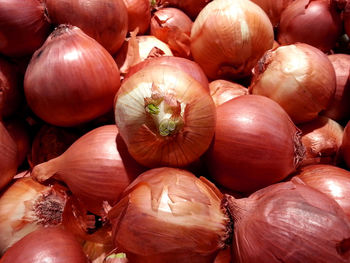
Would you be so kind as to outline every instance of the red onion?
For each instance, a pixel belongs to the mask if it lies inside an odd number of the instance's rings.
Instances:
[[[197,160],[208,148],[215,132],[215,106],[209,93],[204,89],[202,85],[185,72],[174,67],[162,65],[155,65],[144,68],[133,75],[123,83],[115,98],[115,117],[116,123],[131,155],[141,164],[148,167],[170,166],[183,167]]]
[[[274,37],[273,34],[273,28],[269,19],[263,10],[251,1],[241,0],[230,1],[224,0],[216,0],[208,4],[200,13],[193,24],[191,34],[191,52],[194,59],[203,69],[209,78],[215,79],[222,78],[241,78],[250,75],[252,69],[260,57],[273,46]]]
[[[126,253],[128,259],[134,263],[165,263],[173,263],[177,262],[188,263],[211,263],[220,249],[224,248],[230,237],[230,219],[221,205],[222,195],[215,186],[203,178],[199,179],[187,171],[171,168],[159,168],[149,170],[141,175],[125,190],[123,199],[111,209],[108,215],[113,225],[113,238],[115,246]]]
[[[137,27],[138,29],[138,33],[140,34],[144,34],[147,30],[149,28],[151,17],[151,4],[149,0],[123,0],[128,12],[128,32],[134,31]]]
[[[248,95],[235,98],[217,107],[217,120],[215,137],[212,145],[208,152],[207,161],[212,178],[219,184],[231,190],[243,192],[251,192],[282,180],[295,171],[303,158],[304,150],[300,140],[300,132],[283,109],[275,102],[263,96]]]
[[[176,7],[182,10],[192,18],[195,19],[200,12],[211,0],[155,0],[157,6],[164,7],[171,6]]]
[[[54,0],[44,0],[46,5],[48,16],[51,22],[58,25],[61,24],[68,24],[79,27],[85,33],[96,40],[112,54],[114,54],[122,45],[128,30],[128,14],[123,0],[89,0],[88,2],[77,0],[62,0],[58,1]]]
[[[342,156],[348,168],[350,168],[350,120],[345,127],[343,137],[341,148]]]
[[[121,194],[124,190],[137,175],[143,171],[141,167],[129,156],[126,147],[121,139],[118,135],[118,131],[115,125],[106,125],[97,128],[89,132],[80,138],[74,143],[60,156],[38,165],[33,168],[32,173],[32,177],[41,182],[53,177],[63,181],[67,184],[72,193],[80,199],[88,210],[98,215],[103,215],[104,211],[102,205],[105,200],[113,204],[119,200]]]
[[[330,61],[325,54],[316,48],[306,44],[298,43],[294,45],[281,46],[274,50],[267,51],[254,68],[254,75],[249,90],[253,94],[266,96],[278,102],[289,115],[295,123],[300,123],[310,121],[316,118],[321,110],[326,109],[334,95],[336,87],[336,79],[334,69]]]
[[[216,80],[211,82],[210,82],[209,86],[210,92],[216,106],[218,106],[224,103],[229,100],[230,100],[239,96],[246,95],[248,94],[248,89],[245,87],[239,84],[232,82],[224,80]]]
[[[35,52],[27,69],[24,82],[24,90],[28,104],[35,114],[41,118],[46,122],[58,126],[74,126],[91,120],[111,110],[114,96],[120,85],[120,77],[118,68],[110,54],[99,44],[93,39],[88,36],[77,27],[66,25],[61,25],[52,33],[41,48]]]
[[[190,57],[190,38],[191,30],[193,22],[185,13],[180,10],[176,8],[162,8],[154,13],[151,20],[150,25],[150,34],[156,37],[169,45],[175,56],[184,57]]]
[[[301,42],[309,44],[318,48],[325,52],[327,52],[335,46],[338,38],[342,32],[342,23],[340,13],[336,9],[336,7],[333,1],[325,0],[296,0],[287,7],[283,12],[281,16],[278,38],[278,42],[283,45],[286,45]]]
[[[44,43],[45,39],[49,33],[50,27],[45,17],[42,1],[36,0],[0,0],[0,14],[2,14],[0,18],[0,53],[10,56],[14,56],[18,57],[32,54],[36,50]]]
[[[1,259],[1,263],[15,263],[23,262],[40,263],[44,262],[67,263],[87,263],[89,262],[80,245],[73,236],[68,232],[58,228],[42,228],[44,229],[39,229],[29,234],[20,240],[10,248],[8,250]]]
[[[326,194],[335,200],[342,208],[350,220],[350,172],[341,168],[335,166],[329,165],[309,165],[311,166],[303,167],[297,175],[304,183]]]

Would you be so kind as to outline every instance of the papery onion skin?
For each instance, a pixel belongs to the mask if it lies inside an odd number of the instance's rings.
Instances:
[[[13,57],[19,57],[32,54],[36,50],[43,44],[50,30],[50,25],[46,19],[44,13],[44,7],[40,0],[0,0],[0,13],[2,14],[0,18],[0,53]]]
[[[216,106],[218,106],[224,103],[229,100],[230,100],[239,96],[246,95],[248,94],[248,89],[240,84],[224,80],[216,80],[211,82],[210,82],[209,86],[210,92]]]
[[[128,31],[128,16],[126,7],[123,0],[89,0],[88,2],[77,0],[62,0],[58,1],[54,0],[44,0],[49,19],[52,23],[57,25],[62,24],[68,24],[79,27],[85,33],[96,40],[112,54],[118,51],[123,43]]]
[[[73,126],[89,121],[102,115],[112,109],[113,98],[120,85],[120,79],[119,70],[111,55],[97,42],[88,36],[77,27],[66,25],[61,25],[52,33],[41,48],[35,52],[25,74],[24,87],[25,94],[28,104],[35,114],[46,122],[53,125],[66,127]]]
[[[242,262],[297,263],[307,262],[314,263],[344,263],[350,261],[350,222],[343,210],[335,201],[326,195],[308,186],[295,182],[285,182],[270,186],[256,192],[248,198],[241,199],[227,198],[232,205],[228,207],[235,220],[233,250],[236,256],[233,262],[244,263]]]
[[[149,0],[123,0],[127,10],[128,14],[128,32],[134,31],[137,27],[138,29],[138,34],[142,35],[143,34],[148,30],[150,24],[151,16],[151,5]]]
[[[197,160],[208,148],[214,134],[216,117],[214,103],[208,92],[203,88],[201,84],[186,73],[173,67],[162,65],[155,65],[142,69],[126,80],[122,85],[115,98],[115,120],[121,135],[125,142],[131,155],[137,161],[144,166],[152,168],[162,166],[183,167]]]
[[[251,192],[282,180],[295,171],[300,164],[304,155],[304,148],[301,143],[300,138],[300,132],[283,109],[277,103],[263,96],[251,95],[236,97],[217,107],[217,122],[215,136],[212,144],[208,151],[206,158],[212,180],[221,185],[231,190],[241,192]]]
[[[262,95],[270,98],[278,102],[296,124],[310,121],[316,118],[321,111],[327,108],[334,95],[336,87],[336,78],[334,69],[330,61],[326,55],[318,49],[307,44],[302,43],[298,43],[293,45],[281,46],[274,50],[267,51],[255,67],[252,81],[248,91],[252,94]]]
[[[114,125],[104,125],[93,130],[84,135],[75,142],[60,156],[35,166],[32,171],[32,177],[41,182],[42,182],[53,176],[58,179],[64,181],[75,196],[82,201],[88,211],[98,215],[104,215],[103,202],[108,201],[111,205],[119,200],[121,194],[125,189],[137,175],[144,171],[142,167],[135,162],[129,155],[126,148],[118,134],[118,128]]]
[[[224,248],[230,233],[230,219],[221,206],[222,195],[214,185],[203,178],[199,179],[188,171],[166,167],[149,170],[138,177],[124,192],[124,198],[110,210],[109,217],[112,223],[114,244],[127,254],[127,258],[133,263],[146,262],[159,263],[163,262],[172,263],[178,262],[189,263],[206,263],[213,262],[214,258],[220,249]]]
[[[346,125],[344,131],[342,143],[341,148],[342,159],[343,158],[345,162],[347,167],[350,168],[350,120]]]
[[[260,57],[273,46],[274,37],[272,24],[263,10],[251,1],[241,0],[216,0],[208,4],[200,13],[193,24],[191,34],[191,50],[194,60],[201,66],[208,77],[212,79],[225,78],[242,78],[250,75],[252,69]]]
[[[186,13],[193,19],[195,19],[203,8],[212,0],[156,0],[158,6],[164,7],[171,6],[176,7],[182,10]]]
[[[304,167],[295,175],[302,180],[306,184],[326,194],[335,200],[341,207],[350,219],[350,172],[337,166],[319,164],[321,165],[312,165]]]
[[[59,228],[47,228],[39,229],[29,234],[10,247],[1,259],[1,263],[18,263],[23,262],[40,263],[44,262],[67,263],[87,263],[89,262],[80,245],[72,234]]]

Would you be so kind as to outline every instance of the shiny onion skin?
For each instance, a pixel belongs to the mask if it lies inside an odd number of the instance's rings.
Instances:
[[[109,211],[108,215],[113,226],[113,238],[115,246],[126,254],[131,263],[173,263],[177,262],[188,263],[212,263],[217,253],[227,245],[230,241],[231,226],[229,217],[221,205],[222,194],[214,185],[204,178],[197,178],[191,173],[184,170],[165,167],[149,170],[141,175],[125,190],[123,199]]]
[[[120,86],[120,79],[119,70],[111,55],[97,42],[88,36],[77,27],[68,25],[60,25],[48,38],[42,47],[34,53],[26,72],[24,82],[24,88],[25,94],[28,104],[35,114],[46,122],[58,126],[74,126],[91,120],[100,116],[109,111],[112,107],[114,96]]]
[[[347,215],[350,221],[350,172],[344,169],[335,166],[329,165],[325,165],[322,164],[318,165],[312,165],[304,167],[295,175],[299,178],[306,184],[326,194],[332,198],[337,202]]]
[[[286,112],[276,103],[270,99],[262,96],[252,95],[247,95],[235,98],[217,107],[217,120],[215,136],[212,144],[206,156],[206,158],[211,178],[217,183],[231,190],[241,192],[252,192],[259,189],[280,181],[296,170],[303,158],[304,154],[304,148],[301,143],[300,137],[301,133],[290,119]]]
[[[66,183],[68,187],[75,196],[82,201],[88,211],[98,215],[104,215],[102,204],[104,200],[113,204],[119,200],[121,194],[136,176],[140,174],[143,170],[129,155],[126,148],[118,134],[118,128],[114,125],[106,125],[94,129],[81,137],[75,142],[60,156],[35,166],[32,171],[32,177],[41,182],[43,182],[52,177],[56,178]]]
[[[342,23],[340,13],[336,9],[334,1],[326,0],[296,0],[288,6],[282,13],[280,23],[278,37],[278,42],[283,45],[293,44],[298,42],[302,42],[316,47],[325,52],[330,51],[335,45],[342,32]]]
[[[240,84],[224,80],[219,79],[211,82],[209,83],[210,94],[212,97],[216,106],[218,106],[224,103],[229,100],[230,100],[239,96],[246,95],[248,94],[248,89]]]
[[[335,201],[326,195],[308,186],[295,182],[284,182],[267,187],[254,193],[248,198],[238,199],[228,196],[229,209],[234,219],[234,236],[233,249],[235,256],[233,262],[242,263],[282,263],[331,263],[347,263],[350,259],[350,222],[345,213]]]
[[[212,0],[156,0],[156,5],[160,7],[167,7],[169,6],[178,8],[185,12],[188,15],[193,19],[195,19],[203,8]]]
[[[336,165],[339,161],[339,156],[340,148],[342,143],[343,135],[343,127],[335,121],[329,118],[323,116],[319,116],[315,120],[297,126],[302,132],[302,143],[305,147],[306,151],[305,157],[301,164],[302,166],[307,165],[320,163],[327,164],[331,164]]]
[[[298,43],[293,45],[281,46],[274,50],[267,51],[257,64],[254,69],[253,79],[249,88],[250,94],[262,95],[270,98],[276,101],[289,115],[293,121],[297,124],[310,121],[316,118],[320,112],[328,107],[334,95],[336,88],[336,77],[332,64],[326,55],[318,49],[307,44],[302,43]]]
[[[203,88],[201,84],[186,73],[174,67],[162,65],[156,65],[142,69],[126,80],[122,85],[115,98],[115,119],[121,136],[124,140],[131,155],[139,163],[147,167],[158,167],[162,166],[183,167],[197,160],[208,148],[214,134],[216,117],[214,103],[208,92]]]
[[[175,56],[189,58],[191,53],[190,48],[190,38],[191,30],[193,23],[191,19],[183,12],[179,9],[175,8],[162,8],[155,12],[152,17],[150,24],[150,34],[156,37],[164,42],[168,44]]]
[[[32,54],[36,50],[43,44],[50,30],[50,25],[45,17],[42,1],[38,0],[0,0],[0,15],[1,13],[0,22],[0,53],[12,57],[19,57]]]
[[[9,248],[0,261],[2,263],[20,263],[24,262],[37,263],[49,262],[60,263],[89,263],[89,262],[80,245],[72,234],[62,229],[51,227],[39,229],[27,235],[17,242],[10,248]]]
[[[123,0],[91,0],[87,1],[75,0],[44,0],[50,22],[57,25],[62,24],[68,24],[79,27],[85,33],[96,40],[112,54],[118,51],[123,43],[128,31],[128,14]]]
[[[2,122],[0,120],[0,191],[8,184],[15,175],[18,167],[18,152],[17,145],[10,135]]]
[[[191,52],[194,59],[203,69],[207,76],[212,79],[225,78],[241,78],[250,75],[252,69],[264,52],[272,48],[274,39],[272,25],[269,19],[263,10],[251,1],[241,0],[216,0],[208,4],[200,13],[194,22],[191,33]]]
[[[341,148],[342,156],[348,168],[350,168],[350,120],[345,127],[343,137],[342,144]]]
[[[134,31],[137,27],[138,29],[138,34],[144,34],[148,29],[150,24],[151,18],[151,5],[149,0],[123,0],[127,10],[128,16],[128,32]]]

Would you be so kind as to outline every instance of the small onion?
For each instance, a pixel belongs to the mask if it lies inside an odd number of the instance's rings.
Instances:
[[[108,215],[113,225],[113,238],[115,246],[125,252],[129,260],[134,263],[173,263],[177,262],[188,263],[211,263],[219,251],[226,246],[230,236],[230,219],[221,205],[222,195],[215,186],[203,178],[199,179],[187,171],[167,167],[149,170],[141,175],[125,190],[123,199],[111,209]]]
[[[266,96],[278,102],[289,115],[295,123],[300,123],[310,121],[316,118],[321,111],[327,108],[334,95],[336,87],[336,77],[332,64],[326,55],[316,48],[306,44],[298,43],[294,45],[281,46],[274,50],[267,51],[254,68],[254,75],[248,91],[253,94]]]
[[[250,75],[252,69],[260,57],[273,46],[274,37],[273,34],[273,28],[269,19],[263,10],[251,1],[241,0],[216,0],[208,4],[200,13],[193,24],[191,34],[191,52],[194,59],[201,66],[208,77],[213,79],[224,78],[241,78]]]
[[[149,0],[123,0],[127,10],[128,16],[128,32],[134,31],[137,27],[138,29],[138,33],[140,34],[144,34],[147,30],[149,28],[151,17],[151,5]]]
[[[176,7],[182,10],[192,18],[196,18],[200,12],[211,0],[155,0],[157,5],[161,7],[165,7],[169,6]]]
[[[26,71],[24,83],[24,88],[25,94],[28,104],[35,114],[46,122],[58,126],[74,126],[91,120],[111,110],[113,102],[113,98],[120,85],[120,77],[118,68],[111,55],[97,42],[88,36],[77,27],[68,25],[61,25],[52,33],[41,48],[35,52]]]
[[[155,65],[144,68],[133,75],[123,83],[115,99],[115,120],[121,135],[125,142],[131,155],[141,164],[148,167],[170,166],[183,167],[197,160],[208,148],[215,132],[215,106],[209,93],[204,89],[202,85],[185,72],[174,67],[162,65]]]
[[[348,168],[350,168],[350,121],[349,121],[346,126],[344,130],[343,138],[341,148],[342,156]]]
[[[23,262],[38,263],[48,262],[63,263],[87,263],[89,262],[80,245],[74,237],[73,235],[66,231],[61,229],[52,227],[53,228],[41,228],[27,235],[12,246],[4,255],[1,260],[1,263],[19,263]]]
[[[251,192],[282,180],[296,170],[302,160],[304,153],[304,148],[301,144],[300,137],[300,132],[283,109],[276,103],[270,99],[262,96],[252,95],[248,95],[235,98],[217,107],[217,121],[215,137],[206,157],[211,177],[219,184],[231,190],[242,192]]]
[[[217,80],[210,82],[209,86],[210,92],[210,94],[212,97],[216,106],[218,106],[226,102],[227,101],[240,96],[249,94],[248,93],[248,89],[245,87],[239,84],[232,82],[224,80]]]

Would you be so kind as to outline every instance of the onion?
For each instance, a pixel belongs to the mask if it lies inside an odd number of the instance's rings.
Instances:
[[[137,27],[138,29],[138,33],[140,34],[144,34],[147,30],[149,28],[151,17],[151,5],[149,0],[123,0],[127,10],[128,14],[128,32],[134,31]]]
[[[350,124],[350,120],[345,127],[343,137],[341,148],[342,156],[348,168],[350,168]]]
[[[334,69],[331,62],[324,53],[312,46],[302,43],[298,43],[294,45],[282,46],[276,49],[268,51],[260,60],[254,69],[254,75],[249,90],[253,94],[266,96],[278,102],[289,115],[295,123],[307,122],[315,119],[320,111],[327,108],[334,95],[336,87],[336,79]]]
[[[274,37],[273,34],[273,28],[269,19],[263,10],[251,1],[241,0],[216,0],[208,4],[201,12],[196,19],[192,27],[191,36],[191,50],[193,58],[201,66],[208,77],[213,79],[224,78],[241,78],[251,74],[251,70],[262,55],[273,46]]]
[[[307,165],[320,163],[327,164],[337,164],[339,151],[342,143],[343,135],[343,127],[339,124],[331,119],[324,117],[319,116],[315,120],[303,124],[298,126],[302,132],[302,143],[306,149],[306,154],[304,159],[302,165]]]
[[[215,186],[203,178],[199,179],[187,171],[171,168],[159,168],[149,170],[141,175],[125,190],[123,199],[111,209],[108,215],[113,225],[113,238],[115,246],[125,252],[131,263],[161,263],[165,262],[170,263],[180,262],[185,263],[211,263],[220,249],[225,248],[230,236],[230,219],[221,205],[222,195]]]
[[[39,229],[29,234],[20,240],[10,248],[7,251],[1,260],[1,263],[16,263],[23,262],[40,263],[44,262],[67,263],[87,263],[89,262],[80,245],[70,233],[61,229],[55,228],[46,228],[44,229]]]
[[[214,134],[215,126],[215,106],[209,93],[203,88],[201,84],[186,73],[174,67],[159,65],[147,67],[137,72],[123,83],[115,99],[115,119],[121,136],[124,140],[130,153],[136,161],[147,167],[172,166],[183,167],[197,160],[208,148]]]
[[[328,56],[328,57],[332,63],[335,70],[336,78],[336,89],[335,94],[332,101],[323,114],[324,115],[335,120],[345,120],[350,118],[350,109],[349,105],[350,97],[350,54],[333,54]]]
[[[182,10],[192,18],[195,19],[200,12],[211,0],[155,0],[156,4],[161,7],[165,7],[170,6],[176,7]]]
[[[34,0],[0,0],[0,13],[2,14],[0,18],[0,53],[10,56],[14,56],[18,57],[32,54],[36,50],[44,43],[45,39],[49,33],[50,27],[44,15],[44,8],[42,1]]]
[[[58,1],[54,0],[44,0],[45,2],[48,15],[50,21],[55,24],[68,24],[79,27],[85,33],[96,40],[112,54],[118,51],[122,44],[127,34],[128,28],[128,14],[123,0],[89,0],[88,2],[77,0],[62,0]]]
[[[341,168],[335,166],[329,165],[309,165],[311,166],[303,167],[297,175],[304,183],[326,194],[335,200],[342,208],[350,220],[350,172]]]
[[[32,173],[32,177],[41,182],[42,182],[54,176],[56,178],[65,182],[74,195],[78,197],[84,204],[88,211],[98,215],[104,215],[102,204],[104,200],[113,204],[119,200],[120,195],[124,190],[137,175],[143,171],[141,167],[129,156],[126,147],[121,139],[118,135],[118,131],[115,125],[106,125],[97,128],[89,132],[80,138],[75,142],[60,156],[38,165],[33,168]]]
[[[216,106],[218,106],[222,104],[227,101],[240,96],[249,94],[248,93],[248,89],[245,87],[239,84],[232,82],[224,80],[217,80],[210,82],[209,86],[210,92],[210,94],[212,97]]]
[[[231,255],[231,250],[230,248],[226,248],[226,249],[220,251],[216,257],[214,262],[212,263],[230,263],[232,262]]]
[[[275,102],[263,96],[248,95],[235,98],[217,107],[217,120],[215,137],[206,157],[211,177],[219,184],[231,190],[242,192],[251,192],[282,180],[296,170],[303,158],[304,152],[304,148],[301,143],[300,136],[301,134],[284,110]]]
[[[176,8],[162,8],[154,13],[151,20],[150,25],[150,32],[151,34],[169,45],[175,56],[186,57],[190,57],[190,38],[191,30],[193,22],[185,13],[180,10]]]
[[[245,262],[294,263],[306,262],[311,263],[345,263],[350,261],[350,221],[337,203],[326,195],[308,186],[291,182],[286,182],[270,186],[255,193],[248,198],[240,199],[228,197],[229,209],[234,219],[234,241],[233,246],[236,257],[233,262],[241,263]]]
[[[35,52],[27,69],[24,82],[24,90],[28,104],[35,114],[41,118],[46,122],[58,126],[74,126],[91,120],[109,111],[112,107],[113,98],[120,85],[120,77],[118,68],[110,54],[99,44],[93,39],[88,36],[77,27],[66,25],[61,25],[52,33],[41,48]]]
[[[314,46],[325,52],[327,52],[334,47],[342,32],[342,23],[340,15],[340,12],[337,12],[336,7],[333,1],[325,0],[296,0],[287,7],[283,12],[281,16],[278,38],[278,42],[283,45],[286,45],[301,42]]]

